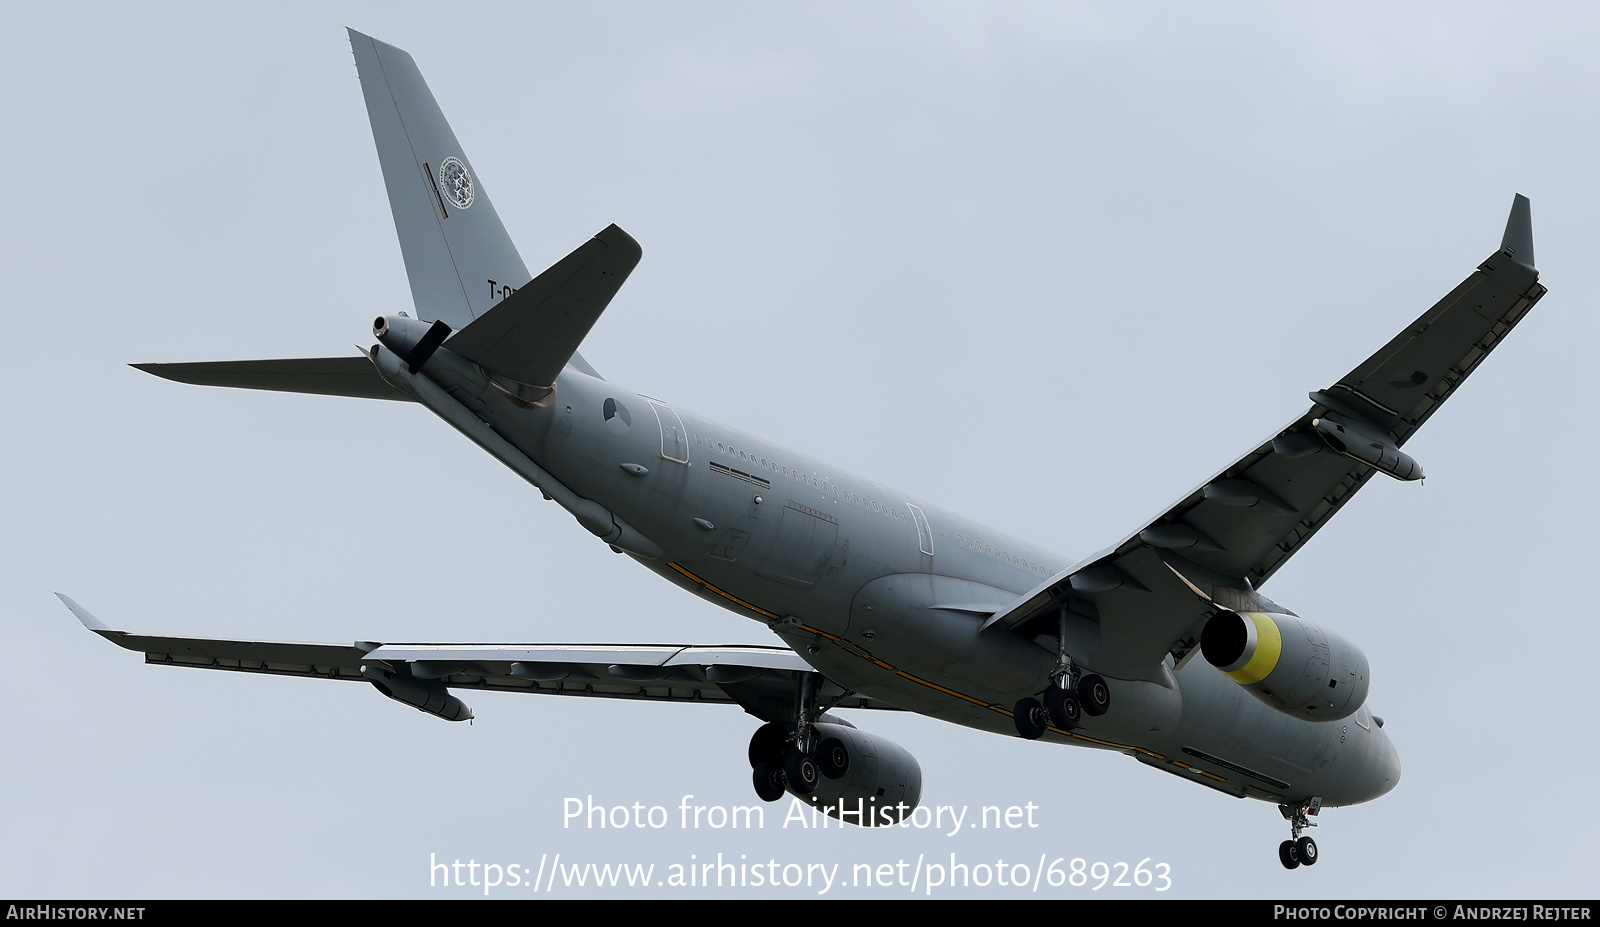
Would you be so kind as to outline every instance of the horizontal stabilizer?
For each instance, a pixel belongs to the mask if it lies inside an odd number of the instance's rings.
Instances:
[[[455,334],[446,343],[447,349],[483,367],[497,378],[541,388],[551,386],[641,258],[642,250],[633,238],[613,224]]]
[[[191,384],[376,399],[411,401],[409,397],[390,386],[381,378],[371,361],[361,356],[327,358],[284,359],[130,365],[146,372],[171,380]]]

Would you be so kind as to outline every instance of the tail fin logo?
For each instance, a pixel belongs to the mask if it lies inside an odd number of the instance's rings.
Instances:
[[[456,208],[464,210],[472,204],[475,194],[474,184],[464,164],[457,158],[452,156],[443,160],[438,169],[441,192]]]

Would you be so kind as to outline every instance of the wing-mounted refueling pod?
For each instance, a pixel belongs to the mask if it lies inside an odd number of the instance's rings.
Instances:
[[[1310,426],[1334,451],[1367,464],[1391,477],[1405,481],[1421,480],[1424,476],[1422,467],[1411,457],[1396,447],[1392,438],[1379,427],[1356,416],[1348,414],[1341,417],[1330,413],[1311,419]],[[1336,401],[1322,393],[1312,393],[1313,400],[1325,405]]]
[[[383,695],[424,712],[450,721],[473,720],[474,714],[460,699],[449,693],[445,685],[437,680],[414,674],[407,666],[391,667],[375,661],[361,665],[361,674]]]

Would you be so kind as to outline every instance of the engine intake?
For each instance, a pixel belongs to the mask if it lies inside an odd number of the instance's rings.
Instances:
[[[1320,720],[1339,720],[1356,712],[1366,700],[1370,683],[1369,664],[1364,654],[1347,640],[1297,616],[1260,612],[1223,611],[1209,620],[1201,636],[1201,650],[1205,659],[1266,704],[1283,712]]]

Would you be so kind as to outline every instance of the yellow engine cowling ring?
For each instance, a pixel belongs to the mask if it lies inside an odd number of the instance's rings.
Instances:
[[[1264,703],[1282,711],[1315,720],[1339,720],[1356,712],[1366,700],[1370,683],[1369,664],[1364,654],[1346,639],[1292,614],[1222,611],[1209,620],[1200,640],[1203,657]]]

